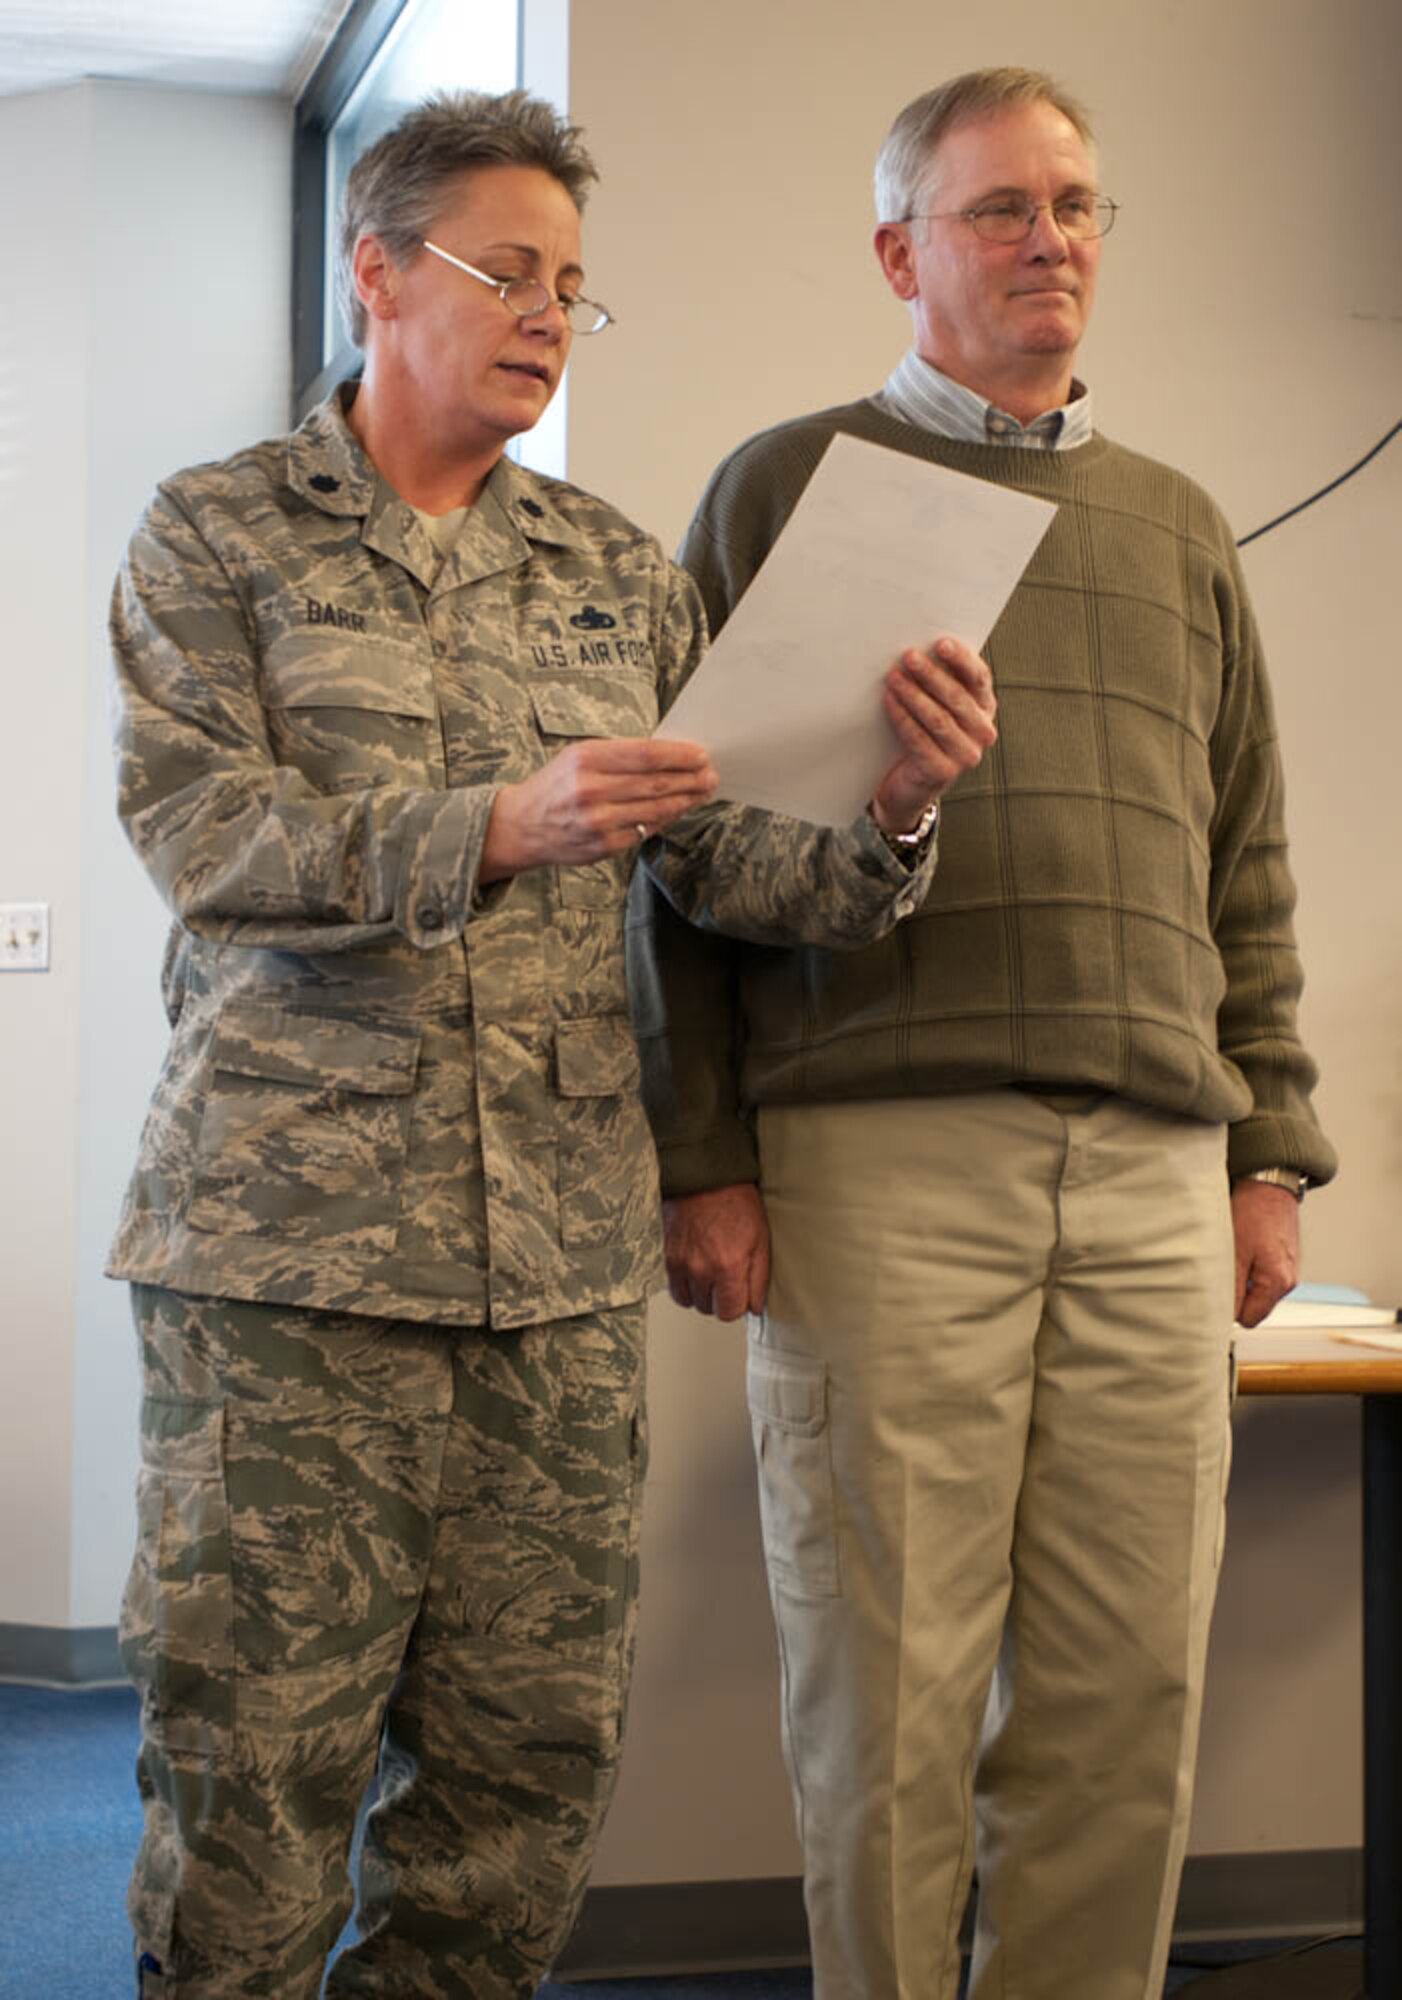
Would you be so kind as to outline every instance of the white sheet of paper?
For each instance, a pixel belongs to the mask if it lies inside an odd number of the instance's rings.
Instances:
[[[1402,1351],[1402,1333],[1370,1333],[1359,1331],[1335,1331],[1330,1337],[1336,1342],[1367,1347],[1395,1352]]]
[[[951,633],[979,650],[1056,511],[1054,504],[840,433],[832,441],[779,538],[698,669],[655,734],[705,744],[719,775],[719,796],[825,824],[844,825],[861,811],[898,746],[879,702],[882,677],[903,650]]]

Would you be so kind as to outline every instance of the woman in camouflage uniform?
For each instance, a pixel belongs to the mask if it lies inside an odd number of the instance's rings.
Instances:
[[[656,1166],[640,1102],[624,980],[624,898],[636,852],[684,915],[764,941],[862,943],[882,933],[920,899],[934,856],[891,840],[993,737],[985,667],[957,645],[893,668],[885,699],[901,746],[860,821],[836,832],[716,805],[704,750],[648,736],[705,645],[695,589],[648,538],[602,501],[505,460],[507,439],[536,422],[559,381],[573,333],[608,321],[580,295],[579,209],[594,171],[574,132],[547,107],[515,94],[441,99],[411,114],[352,170],[341,231],[342,284],[366,370],[286,436],[165,481],[134,535],[113,604],[122,820],[175,918],[163,981],[172,1032],[111,1261],[133,1287],[144,1374],[140,1538],[123,1609],[124,1654],[142,1694],[145,1831],[130,1898],[143,1996],[312,2000],[352,1901],[346,1859],[359,1799],[379,1779],[365,1835],[356,1942],[334,1962],[328,1994],[519,2000],[533,1991],[574,1918],[616,1767],[631,1646],[643,1440],[644,1300],[659,1276]]]

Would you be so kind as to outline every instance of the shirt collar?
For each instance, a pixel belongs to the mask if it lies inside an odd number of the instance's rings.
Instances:
[[[960,441],[1025,448],[1066,450],[1087,443],[1094,432],[1090,391],[1074,380],[1069,402],[1025,425],[975,392],[946,375],[912,348],[904,355],[883,386],[881,397],[887,408],[911,426]]]

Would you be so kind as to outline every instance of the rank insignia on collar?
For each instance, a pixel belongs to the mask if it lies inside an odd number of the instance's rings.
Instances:
[[[340,482],[337,478],[325,473],[319,473],[312,476],[309,481],[312,488],[319,492],[330,493],[339,490]]]
[[[544,517],[544,509],[532,499],[524,498],[519,503],[522,511],[526,512],[534,518],[540,519]]]

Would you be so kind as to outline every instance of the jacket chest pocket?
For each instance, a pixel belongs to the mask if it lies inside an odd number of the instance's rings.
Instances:
[[[573,740],[647,737],[659,719],[655,683],[648,673],[594,672],[556,680],[533,679],[529,690],[536,723],[547,757],[557,753]],[[618,857],[556,870],[560,903],[567,908],[596,909],[620,907],[624,901],[635,858],[631,848]]]
[[[262,697],[276,761],[296,768],[320,792],[330,794],[383,785],[438,789],[446,783],[443,738],[433,677],[425,652],[413,643],[349,634],[298,629],[271,642],[262,662]]]
[[[421,1043],[419,1031],[294,1012],[268,1002],[226,1002],[215,1029],[210,1054],[211,1075],[199,1133],[189,1225],[212,1233],[292,1241],[379,1255],[393,1250],[399,1216],[400,1186]]]

